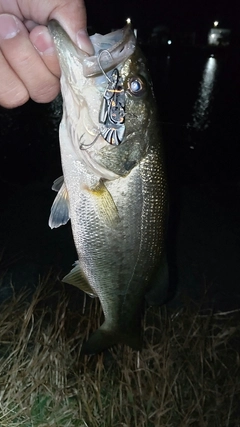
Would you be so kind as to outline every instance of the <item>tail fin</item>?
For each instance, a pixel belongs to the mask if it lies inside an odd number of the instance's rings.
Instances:
[[[97,331],[93,332],[89,339],[83,344],[82,349],[82,353],[90,355],[91,354],[96,354],[102,352],[108,348],[120,343],[125,344],[135,350],[141,350],[142,344],[142,337],[140,325],[136,330],[132,329],[123,333],[116,329],[112,330],[108,330],[105,326],[105,322]]]

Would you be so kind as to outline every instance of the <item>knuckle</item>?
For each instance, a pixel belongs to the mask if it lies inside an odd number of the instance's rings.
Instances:
[[[44,82],[44,83],[33,90],[30,93],[31,98],[35,101],[39,103],[51,102],[58,94],[60,89],[59,87],[59,83],[57,82],[53,82],[55,83],[50,82],[48,83]]]
[[[12,91],[1,93],[0,94],[0,105],[1,105],[6,108],[12,109],[22,105],[26,103],[29,99],[29,95],[26,89],[24,87],[24,89],[16,91]]]

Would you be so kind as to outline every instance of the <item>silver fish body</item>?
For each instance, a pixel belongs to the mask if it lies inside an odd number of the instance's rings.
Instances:
[[[164,299],[165,287],[157,272],[164,255],[164,245],[167,217],[167,187],[159,128],[151,82],[143,56],[136,45],[136,40],[129,26],[105,36],[96,34],[90,38],[96,53],[91,57],[76,47],[56,21],[50,21],[49,27],[55,43],[61,68],[61,88],[63,99],[63,116],[60,128],[60,147],[64,180],[57,180],[52,188],[59,192],[52,207],[49,223],[52,228],[65,224],[70,217],[74,240],[79,259],[72,271],[62,280],[77,286],[91,295],[99,297],[104,312],[105,320],[99,329],[93,333],[83,347],[84,353],[96,353],[119,342],[124,343],[135,349],[141,348],[141,318],[144,299],[147,293],[154,299],[155,291],[161,295],[160,299]],[[154,279],[156,288],[151,289]]]

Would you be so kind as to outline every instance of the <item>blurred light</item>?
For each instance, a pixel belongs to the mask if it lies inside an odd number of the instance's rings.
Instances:
[[[169,45],[173,44],[172,43],[171,39],[170,41],[169,39],[167,43],[169,44],[167,45]]]
[[[217,27],[219,23],[219,21],[214,21],[213,25],[214,23],[214,27]]]
[[[131,24],[131,18],[127,18],[126,21],[127,24]]]
[[[194,105],[194,109],[192,118],[193,120],[192,126],[195,130],[202,131],[207,129],[209,125],[209,116],[211,103],[213,99],[213,92],[216,81],[217,62],[215,58],[211,56],[207,61],[203,73],[202,80],[200,85],[198,97]]]

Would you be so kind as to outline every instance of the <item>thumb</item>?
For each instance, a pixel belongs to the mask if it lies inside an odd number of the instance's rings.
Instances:
[[[56,19],[64,29],[69,35],[75,44],[76,44],[84,51],[91,55],[95,52],[87,32],[87,23],[86,10],[85,5],[83,0],[68,0],[62,5],[53,9],[49,16],[49,19]]]

